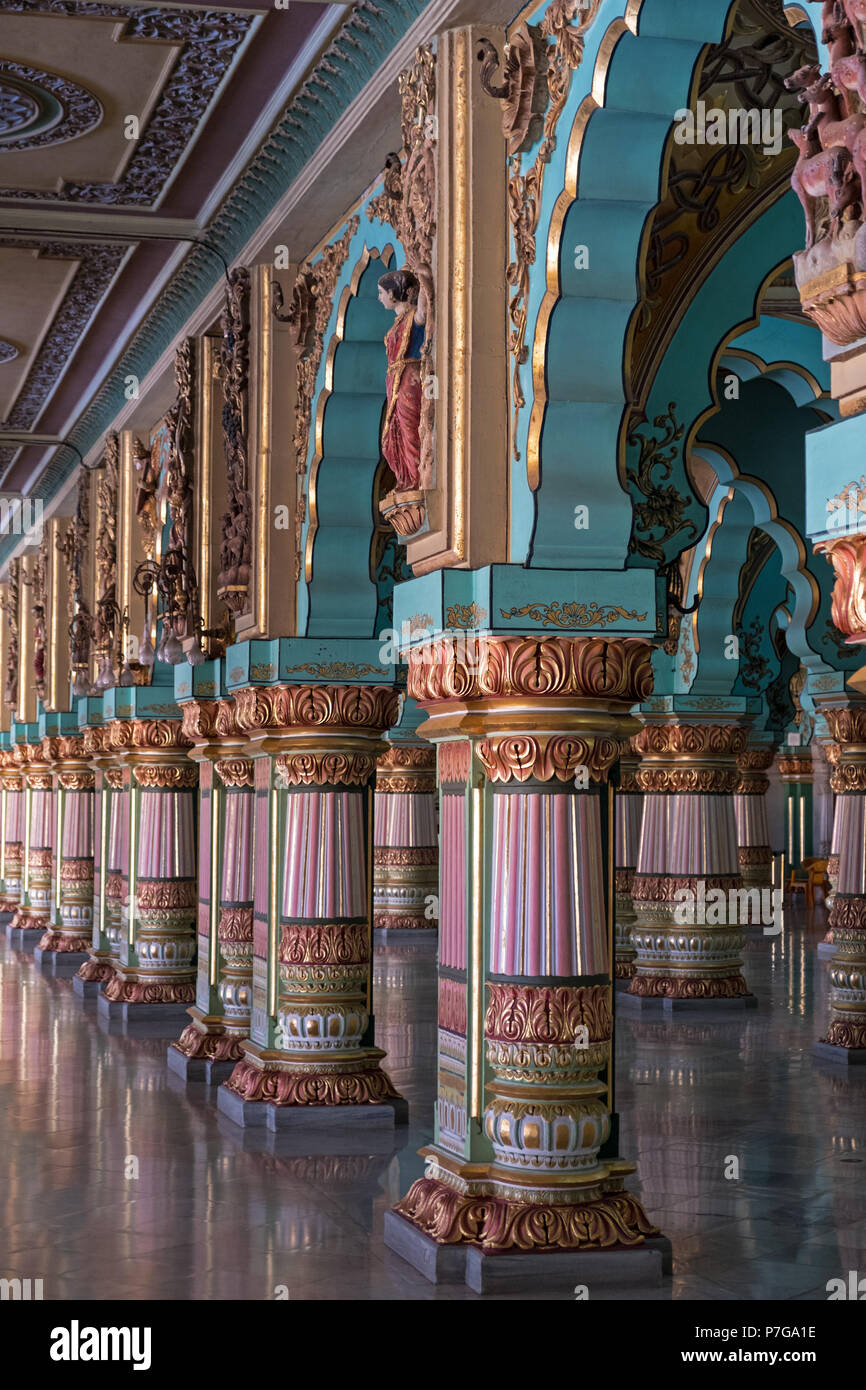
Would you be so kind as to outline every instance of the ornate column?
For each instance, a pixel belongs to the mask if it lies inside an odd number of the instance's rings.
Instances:
[[[792,868],[800,867],[804,858],[812,856],[812,816],[813,768],[811,756],[808,752],[793,754],[786,748],[780,751],[777,765],[785,790],[785,837],[786,877]]]
[[[734,797],[734,811],[736,827],[738,868],[745,888],[772,888],[772,858],[765,797],[770,784],[765,772],[773,765],[775,747],[750,744],[735,758],[739,776]]]
[[[178,719],[138,719],[111,721],[106,745],[123,759],[124,796],[128,804],[128,857],[125,864],[126,898],[122,906],[119,951],[113,974],[98,1000],[101,1015],[129,1020],[151,1016],[146,1010],[157,1010],[152,1016],[166,1018],[174,1011],[180,1021],[195,995],[196,846],[195,831],[195,792],[199,772],[186,753],[189,743]]]
[[[636,973],[621,1001],[642,1008],[651,1002],[669,1011],[696,1007],[729,1008],[755,1005],[740,968],[744,936],[740,923],[753,917],[731,893],[743,889],[738,867],[733,795],[741,778],[735,761],[746,747],[747,730],[738,723],[714,723],[697,715],[673,712],[643,715],[646,725],[634,741],[643,759],[635,777],[645,794],[640,853],[632,891],[637,921],[632,931],[636,954]]]
[[[645,1243],[659,1234],[623,1183],[635,1166],[619,1158],[611,1109],[614,817],[607,774],[636,725],[628,710],[651,690],[650,646],[640,639],[484,635],[423,641],[410,651],[409,692],[430,715],[420,732],[438,745],[441,798],[441,913],[439,967],[439,1084],[434,1143],[422,1149],[427,1172],[386,1217],[385,1242],[432,1279],[462,1277],[479,1292],[502,1286],[519,1270],[528,1278],[569,1280],[587,1275],[602,1251],[616,1251],[626,1283],[660,1271],[660,1254]]]
[[[636,778],[639,759],[630,745],[620,758],[620,782],[616,800],[616,859],[615,880],[616,898],[615,921],[615,973],[618,988],[626,988],[635,971],[635,950],[631,937],[631,929],[636,919],[631,894],[634,874],[638,860],[642,817],[642,794]]]
[[[25,876],[20,904],[7,931],[17,933],[10,937],[14,944],[29,946],[31,938],[34,948],[40,938],[31,934],[43,933],[50,922],[51,911],[52,868],[55,824],[49,756],[53,753],[56,740],[47,738],[43,743],[30,743],[23,746],[25,762],[23,774],[24,791],[25,845],[24,856]]]
[[[278,1127],[323,1124],[322,1110],[327,1110],[327,1127],[391,1128],[406,1108],[380,1064],[385,1054],[373,1045],[372,980],[371,976],[373,799],[377,756],[383,751],[382,734],[398,717],[398,693],[390,686],[281,685],[241,688],[235,692],[235,717],[254,762],[255,840],[251,1039],[242,1044],[244,1057],[219,1092],[218,1107],[238,1123]]]
[[[218,1083],[228,1078],[244,1055],[241,1044],[250,1036],[253,966],[253,879],[254,765],[252,759],[242,756],[246,740],[235,723],[233,700],[184,701],[183,729],[194,745],[189,756],[199,763],[199,887],[196,1003],[187,1011],[192,1021],[168,1050],[169,1068],[186,1079]]]
[[[435,929],[438,918],[438,850],[435,795],[435,749],[427,745],[393,742],[377,761],[374,827],[374,926],[379,929]]]
[[[100,992],[101,986],[113,977],[112,946],[115,960],[119,958],[120,909],[122,894],[122,867],[118,829],[120,823],[119,811],[124,802],[122,787],[123,769],[112,764],[110,751],[107,746],[107,729],[98,725],[87,725],[82,731],[84,753],[94,777],[93,806],[93,903],[91,939],[87,959],[79,968],[73,981],[73,991],[82,998],[96,997]],[[115,925],[110,913],[113,902],[117,902],[117,921],[113,939],[108,935]],[[120,896],[110,899],[107,892],[114,886]]]
[[[2,828],[2,895],[0,899],[0,912],[14,914],[20,905],[22,880],[24,837],[24,799],[22,765],[19,748],[5,748],[0,759],[0,783],[3,805]]]
[[[831,1004],[830,1024],[826,1036],[813,1046],[815,1056],[845,1066],[866,1063],[866,853],[866,704],[848,698],[842,703],[821,706],[830,732],[839,750],[831,785],[837,797],[838,843],[839,865],[837,887],[829,921],[833,937],[833,954],[830,962]]]
[[[57,818],[56,823],[60,828],[56,869],[57,881],[51,922],[34,954],[38,964],[51,966],[54,972],[73,973],[84,962],[82,958],[89,952],[92,939],[94,854],[93,837],[93,810],[95,774],[88,764],[83,737],[62,736],[50,741],[56,745],[53,773]]]

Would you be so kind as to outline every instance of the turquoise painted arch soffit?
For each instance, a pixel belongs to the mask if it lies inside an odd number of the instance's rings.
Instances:
[[[376,513],[372,487],[380,460],[380,430],[385,397],[387,360],[383,341],[395,318],[378,301],[378,278],[389,268],[403,265],[403,250],[390,227],[366,216],[374,193],[357,211],[358,223],[337,280],[312,399],[312,415],[305,474],[307,509],[301,537],[302,568],[298,594],[298,631],[313,637],[369,638],[375,636],[382,595],[371,565],[374,528],[382,522]],[[331,239],[331,245],[343,236],[349,225],[348,220]]]
[[[662,159],[674,116],[690,100],[695,66],[705,45],[718,42],[724,36],[733,6],[719,1],[646,0],[640,7],[603,4],[589,33],[582,64],[574,75],[550,163],[544,166],[536,254],[527,297],[527,362],[518,372],[527,405],[519,414],[518,459],[511,460],[511,555],[531,554],[533,566],[591,569],[624,564],[631,532],[631,506],[617,480],[616,464],[625,400],[622,365],[627,329],[637,302],[636,271],[646,220],[658,202]],[[596,525],[575,543],[568,525],[577,505],[595,507]],[[543,405],[539,453],[540,489],[533,500],[526,472]],[[590,114],[577,163],[577,141],[590,92],[605,104]],[[543,355],[544,400],[534,400],[533,370],[538,377],[539,352]],[[664,400],[646,411],[652,421],[677,397],[663,385]],[[537,154],[536,146],[521,156],[520,172],[527,173]],[[526,17],[537,22],[544,6]],[[549,233],[562,227],[554,245]],[[791,237],[788,253],[799,244]]]

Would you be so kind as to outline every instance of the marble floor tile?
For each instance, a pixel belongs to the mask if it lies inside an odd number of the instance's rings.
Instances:
[[[424,1170],[416,1150],[431,1139],[435,1079],[435,958],[429,948],[377,948],[375,967],[377,1040],[390,1054],[386,1067],[410,1103],[410,1121],[384,1155],[326,1140],[305,1154],[289,1138],[239,1130],[218,1113],[214,1088],[185,1084],[165,1067],[165,1040],[108,1035],[66,981],[41,977],[30,959],[0,942],[0,1094],[3,1106],[3,1142],[0,1148],[0,1277],[44,1278],[46,1299],[272,1299],[283,1285],[292,1300],[469,1301],[479,1297],[460,1284],[434,1287],[383,1245],[384,1215]],[[639,1164],[631,1186],[674,1246],[674,1273],[661,1290],[609,1290],[611,1300],[726,1302],[735,1299],[824,1300],[827,1279],[866,1265],[866,1079],[828,1074],[812,1062],[811,1045],[827,1026],[827,972],[814,953],[827,925],[821,911],[788,913],[782,939],[749,941],[745,969],[758,1009],[719,1021],[687,1016],[666,1020],[621,1016],[617,1019],[615,1094],[623,1155]],[[529,1290],[503,1300],[552,1297]]]

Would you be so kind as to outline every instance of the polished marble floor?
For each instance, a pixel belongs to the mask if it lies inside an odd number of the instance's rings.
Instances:
[[[166,1039],[109,1036],[93,1005],[80,1002],[68,982],[42,977],[30,956],[14,953],[0,936],[0,1277],[43,1278],[45,1299],[475,1299],[465,1286],[433,1287],[382,1244],[383,1215],[423,1169],[415,1150],[431,1138],[435,1048],[433,950],[420,944],[376,949],[377,1029],[393,1080],[411,1104],[411,1122],[396,1148],[373,1154],[369,1141],[321,1146],[239,1130],[216,1111],[214,1092],[200,1084],[187,1087],[165,1067]],[[638,1161],[640,1178],[631,1184],[674,1245],[674,1276],[651,1297],[662,1299],[826,1299],[826,1281],[866,1267],[866,1076],[848,1078],[813,1063],[810,1048],[826,1022],[827,968],[814,953],[826,923],[819,907],[813,919],[789,912],[781,940],[756,936],[747,943],[746,971],[760,1009],[712,1022],[695,1015],[670,1021],[620,1018],[617,1034],[617,1106],[621,1115],[621,1153]],[[648,1297],[625,1289],[616,1297]]]

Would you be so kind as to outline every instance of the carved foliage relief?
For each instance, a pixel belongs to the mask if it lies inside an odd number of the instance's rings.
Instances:
[[[248,457],[249,327],[250,273],[244,266],[230,272],[221,324],[222,334],[218,370],[223,389],[224,401],[222,420],[226,462],[228,507],[223,516],[218,584],[218,595],[234,614],[249,612],[249,586],[252,558],[252,509],[249,488]]]

